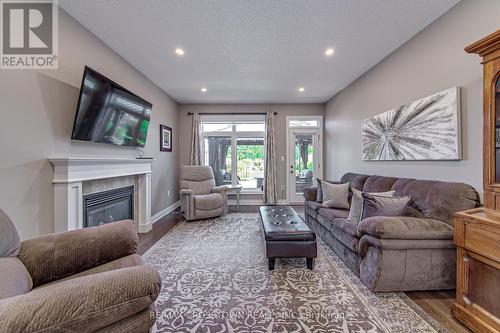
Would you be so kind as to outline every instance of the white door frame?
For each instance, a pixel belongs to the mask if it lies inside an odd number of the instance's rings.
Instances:
[[[291,149],[290,145],[291,143],[291,139],[290,135],[292,130],[296,130],[300,132],[309,133],[313,132],[317,133],[317,138],[318,142],[317,147],[317,153],[318,159],[316,167],[317,171],[314,175],[314,177],[323,178],[323,116],[287,116],[286,119],[286,192],[286,203],[291,204],[297,203],[302,204],[304,203],[304,200],[298,201],[293,201],[290,196],[291,190],[290,173],[290,167],[292,164],[291,158],[293,158],[290,153]],[[289,123],[293,120],[315,120],[318,122],[318,126],[304,127],[291,127]]]

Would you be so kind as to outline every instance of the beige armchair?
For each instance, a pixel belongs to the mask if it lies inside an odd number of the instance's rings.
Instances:
[[[136,254],[137,244],[137,231],[133,221],[121,221],[100,226],[38,237],[21,242],[13,223],[0,208],[0,332],[148,332],[155,321],[154,302],[161,290],[161,280],[157,271],[153,268],[142,265],[140,256]]]
[[[213,170],[210,166],[181,166],[180,171],[180,187],[181,209],[184,216],[187,221],[220,216],[227,213],[227,192],[228,188],[225,186],[215,186],[215,182]]]

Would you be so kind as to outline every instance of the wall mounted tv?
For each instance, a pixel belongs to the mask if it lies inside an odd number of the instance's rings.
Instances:
[[[94,70],[86,66],[84,71],[72,135],[72,139],[113,144],[125,146],[144,147],[146,140],[152,109],[152,104],[143,99]]]

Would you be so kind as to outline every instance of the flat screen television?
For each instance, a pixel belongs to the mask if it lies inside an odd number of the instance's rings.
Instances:
[[[86,66],[84,71],[72,135],[72,139],[113,144],[124,146],[144,147],[146,140],[153,105],[101,74]]]

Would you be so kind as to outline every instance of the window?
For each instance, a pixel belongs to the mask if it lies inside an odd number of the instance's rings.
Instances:
[[[207,115],[201,117],[202,127],[203,147],[204,164],[212,166],[217,186],[226,185],[241,185],[243,191],[262,191],[262,187],[264,176],[264,148],[265,126],[264,116],[260,115],[250,116],[213,116]]]

